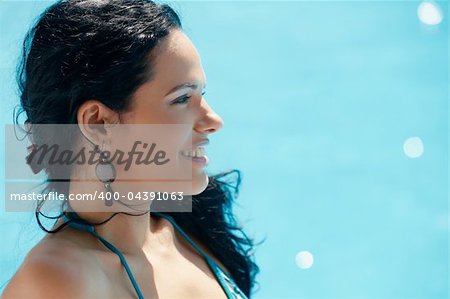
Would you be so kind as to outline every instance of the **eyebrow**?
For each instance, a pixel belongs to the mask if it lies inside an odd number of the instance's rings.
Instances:
[[[198,84],[194,83],[182,83],[184,84],[180,84],[172,88],[166,95],[166,96],[182,88],[189,87],[187,88],[198,89]],[[206,83],[205,82],[204,88],[206,87]]]

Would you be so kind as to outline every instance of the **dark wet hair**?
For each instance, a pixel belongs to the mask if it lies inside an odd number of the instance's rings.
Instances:
[[[173,29],[181,29],[181,23],[177,14],[171,7],[145,0],[64,0],[53,4],[42,13],[35,24],[28,32],[24,40],[21,60],[18,66],[17,77],[20,95],[20,110],[15,120],[17,124],[20,113],[25,113],[26,118],[25,123],[34,124],[77,124],[77,111],[81,104],[89,99],[95,99],[117,112],[122,112],[128,109],[134,93],[141,85],[153,78],[153,62],[152,51]],[[200,241],[223,263],[244,293],[250,297],[255,281],[255,277],[259,270],[253,259],[252,251],[255,245],[238,224],[232,210],[232,206],[240,184],[240,174],[236,169],[210,177],[209,183],[205,191],[193,197],[192,213],[188,212],[169,213],[181,227]],[[48,178],[46,190],[57,189],[56,185],[52,185],[52,172],[50,168],[45,170]],[[40,203],[36,211],[36,217],[41,228],[50,233],[58,232],[45,229],[39,219],[42,214]],[[32,132],[34,140],[39,139],[38,132]],[[234,176],[233,184],[224,178]]]

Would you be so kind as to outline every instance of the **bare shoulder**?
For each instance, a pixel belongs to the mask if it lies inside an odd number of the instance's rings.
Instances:
[[[66,241],[58,238],[50,239],[44,238],[41,242],[36,245],[27,255],[23,263],[7,285],[2,296],[3,299],[18,298],[81,298],[85,297],[84,290],[85,278],[82,274],[87,261],[76,247],[72,246]]]

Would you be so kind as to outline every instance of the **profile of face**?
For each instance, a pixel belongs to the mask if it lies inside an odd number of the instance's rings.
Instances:
[[[179,153],[179,159],[188,159],[192,170],[192,195],[201,193],[208,184],[208,175],[206,174],[207,158],[204,154],[204,149],[209,140],[208,135],[217,132],[223,125],[223,121],[210,107],[203,96],[203,92],[206,85],[206,79],[199,54],[191,41],[186,34],[179,29],[175,29],[158,44],[152,53],[153,73],[152,80],[140,86],[134,94],[128,109],[120,114],[120,124],[181,124],[188,125],[189,130],[187,138],[180,138],[174,141],[177,148],[182,149]],[[90,123],[92,118],[114,118],[115,112],[96,101],[87,101],[78,110],[78,123]],[[186,140],[193,144],[186,145]]]

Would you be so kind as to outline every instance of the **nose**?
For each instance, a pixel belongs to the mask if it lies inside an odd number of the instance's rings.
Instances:
[[[221,117],[213,111],[213,110],[204,99],[202,99],[201,106],[201,112],[200,117],[196,124],[195,129],[198,133],[209,134],[214,133],[220,130],[223,126],[223,121]]]

